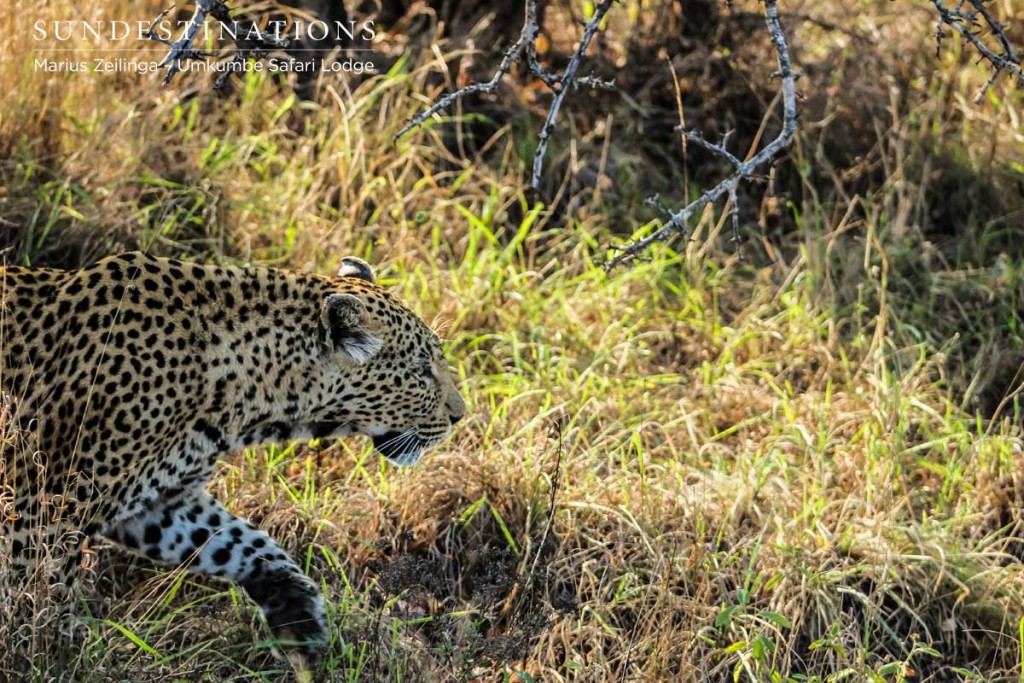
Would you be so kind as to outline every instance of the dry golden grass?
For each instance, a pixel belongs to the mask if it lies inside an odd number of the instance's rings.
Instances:
[[[523,193],[533,122],[511,95],[485,106],[509,111],[485,136],[470,121],[433,124],[392,146],[390,137],[440,89],[436,56],[428,51],[362,82],[328,79],[316,100],[298,100],[287,82],[251,75],[225,97],[186,77],[165,89],[152,77],[119,80],[96,74],[46,75],[32,70],[31,21],[67,18],[68,7],[49,2],[0,10],[0,213],[11,258],[32,263],[79,264],[103,253],[139,247],[164,255],[329,269],[348,252],[366,257],[413,308],[442,325],[471,410],[452,438],[412,472],[384,466],[362,441],[250,451],[227,459],[212,489],[234,510],[266,529],[307,566],[328,595],[333,637],[319,673],[336,681],[786,681],[1021,680],[1024,635],[1024,482],[1017,370],[1024,356],[1018,305],[1024,298],[1019,230],[1024,149],[1020,94],[998,90],[981,106],[968,103],[985,76],[950,40],[936,62],[926,11],[874,2],[793,7],[852,29],[851,35],[795,20],[807,99],[800,144],[779,171],[780,192],[751,213],[766,234],[745,244],[745,263],[714,238],[724,223],[710,214],[682,251],[660,250],[652,262],[606,275],[599,265],[608,244],[652,218],[640,208],[641,188],[690,175],[676,155],[643,143],[657,122],[673,123],[674,104],[648,122],[620,102],[595,114],[585,97],[570,103],[582,132],[575,162],[564,125],[549,173],[572,175],[555,210]],[[47,597],[45,585],[0,587],[0,680],[136,681],[279,680],[286,675],[241,591],[134,561],[100,544],[82,597],[66,603]],[[79,1],[77,18],[134,19],[153,16],[159,5]],[[651,20],[628,1],[611,17],[609,50],[620,48],[629,26]],[[731,57],[756,82],[762,45]],[[700,74],[680,58],[681,82],[700,88]],[[573,24],[552,8],[552,25],[568,32]],[[610,179],[596,194],[584,170]]]

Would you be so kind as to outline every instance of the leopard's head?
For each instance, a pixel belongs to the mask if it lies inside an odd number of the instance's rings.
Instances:
[[[324,376],[323,396],[328,399],[322,409],[319,433],[325,436],[359,434],[370,435],[377,451],[396,464],[406,466],[416,463],[426,450],[438,444],[465,414],[466,406],[457,389],[439,337],[425,322],[375,281],[374,273],[367,263],[355,257],[346,257],[337,277],[329,279],[332,291],[323,298],[320,317],[320,334],[326,362],[332,367]]]

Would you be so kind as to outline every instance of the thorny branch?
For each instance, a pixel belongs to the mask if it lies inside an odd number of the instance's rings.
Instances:
[[[942,0],[931,0],[940,15],[935,30],[937,57],[941,47],[941,42],[944,36],[943,24],[948,25],[970,42],[992,69],[992,74],[976,95],[973,103],[978,104],[992,85],[1004,71],[1016,77],[1018,85],[1024,86],[1024,71],[1021,66],[1021,57],[1013,48],[1005,32],[1005,27],[996,20],[985,5],[986,0],[960,0],[955,9],[948,8]],[[1000,52],[994,51],[980,36],[983,26],[979,19],[979,15],[999,45]],[[965,4],[973,8],[973,11],[964,9]]]
[[[257,57],[266,51],[287,47],[287,40],[268,36],[257,30],[240,30],[237,22],[232,19],[229,8],[223,0],[196,0],[196,6],[192,16],[183,30],[178,40],[172,41],[157,34],[156,28],[174,6],[164,10],[150,23],[150,27],[142,34],[147,38],[170,46],[168,53],[158,66],[167,68],[162,84],[167,85],[182,68],[182,63],[191,60],[202,60],[212,57],[211,53],[194,48],[194,44],[200,29],[205,25],[208,14],[225,26],[230,26],[235,37],[236,51],[233,62],[240,63],[251,57]],[[226,77],[231,73],[231,69],[225,69],[215,82],[214,88],[221,87]],[[238,38],[239,33],[246,37]]]
[[[706,140],[696,132],[685,130],[680,131],[686,140],[700,145],[726,159],[734,169],[729,176],[678,212],[670,212],[666,221],[648,236],[616,249],[619,253],[605,265],[609,270],[632,261],[654,243],[672,239],[679,235],[688,236],[691,231],[690,222],[693,217],[725,195],[730,199],[734,240],[739,233],[739,224],[737,188],[742,181],[756,176],[759,169],[776,158],[794,142],[798,121],[795,80],[797,76],[793,69],[788,46],[780,21],[776,0],[765,0],[765,18],[768,31],[776,51],[778,70],[774,75],[780,78],[783,103],[783,124],[779,135],[751,158],[742,161],[726,149],[727,138],[720,144]]]
[[[586,51],[605,14],[610,10],[613,0],[604,0],[595,7],[594,14],[584,27],[584,33],[579,45],[569,62],[563,74],[559,79],[555,88],[549,83],[555,93],[554,99],[543,127],[539,135],[538,146],[534,156],[532,186],[539,190],[543,166],[543,162],[551,134],[554,129],[557,117],[565,97],[571,87],[581,84],[576,79],[576,73],[583,55]],[[606,85],[592,80],[588,82],[592,87]],[[537,60],[534,52],[533,59]]]
[[[162,68],[166,66],[167,71],[163,80],[164,85],[168,84],[181,69],[181,62],[191,60],[201,60],[211,56],[207,52],[195,49],[193,45],[200,28],[205,24],[207,14],[212,13],[215,9],[220,10],[226,15],[228,9],[218,0],[197,0],[193,15],[177,41],[171,41],[157,35],[155,31],[156,26],[163,20],[173,7],[164,10],[151,22],[150,27],[143,35],[147,38],[166,44],[170,48],[168,53],[158,66]]]
[[[515,64],[521,61],[525,52],[527,69],[544,83],[555,95],[545,123],[539,135],[539,144],[534,156],[532,186],[539,189],[547,146],[565,97],[569,90],[578,87],[613,88],[615,83],[590,76],[576,77],[583,56],[614,0],[603,0],[595,8],[593,14],[585,25],[581,41],[562,75],[551,73],[540,63],[537,53],[536,42],[540,29],[538,18],[538,0],[526,0],[524,25],[517,41],[505,54],[492,78],[488,81],[473,83],[448,94],[436,101],[431,107],[417,115],[392,138],[396,140],[424,123],[435,114],[468,95],[479,93],[493,93],[498,87],[501,80]]]

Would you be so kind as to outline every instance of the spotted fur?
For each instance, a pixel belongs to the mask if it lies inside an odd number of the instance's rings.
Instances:
[[[16,564],[30,568],[52,546],[73,537],[72,558],[78,553],[80,537],[101,534],[151,558],[238,582],[260,608],[276,637],[313,645],[326,637],[323,604],[318,589],[268,535],[233,515],[204,491],[219,456],[253,445],[359,434],[371,436],[378,451],[397,464],[409,465],[444,438],[466,409],[452,381],[438,337],[393,295],[376,284],[367,263],[347,257],[338,276],[328,277],[270,269],[204,266],[128,252],[77,271],[8,267],[0,270],[0,378],[17,422],[33,442],[16,460],[0,464],[0,482],[14,489],[16,516],[4,529]]]

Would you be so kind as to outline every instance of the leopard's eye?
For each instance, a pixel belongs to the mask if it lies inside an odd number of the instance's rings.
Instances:
[[[434,378],[435,375],[432,363],[429,361],[423,361],[421,365],[421,372],[424,377],[429,378]]]

